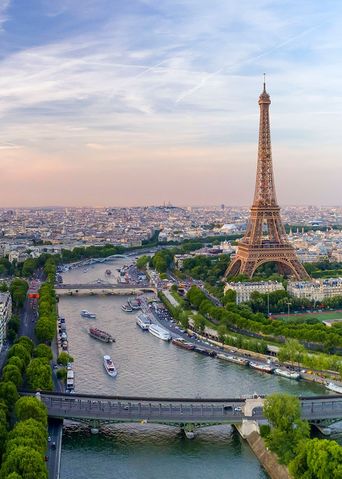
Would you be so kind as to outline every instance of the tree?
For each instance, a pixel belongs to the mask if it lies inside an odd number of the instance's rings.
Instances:
[[[26,373],[27,379],[29,386],[32,390],[51,390],[53,386],[52,379],[52,373],[50,365],[48,361],[44,358],[33,358],[27,368]]]
[[[23,369],[23,364],[24,366],[23,360],[16,356],[13,356],[9,358],[7,362],[7,365],[12,365],[16,366],[21,372]]]
[[[136,264],[137,268],[141,270],[145,269],[151,258],[150,256],[144,255],[137,259]]]
[[[44,403],[35,397],[27,396],[26,397],[22,397],[16,402],[15,407],[15,413],[19,421],[24,421],[28,419],[33,419],[39,422],[44,426],[47,426],[47,409]]]
[[[24,277],[28,277],[32,275],[36,268],[36,263],[34,259],[32,258],[28,258],[28,259],[24,261],[22,269],[22,274]]]
[[[225,325],[223,324],[221,324],[217,329],[219,341],[223,344],[224,344],[226,335],[227,333],[227,329]]]
[[[69,364],[67,363],[71,363],[74,361],[73,357],[69,355],[69,354],[65,352],[61,352],[58,357],[57,359],[57,363],[61,365],[66,366]]]
[[[8,358],[10,358],[13,356],[19,357],[23,362],[25,366],[29,363],[30,359],[30,354],[25,347],[21,344],[15,344],[9,349],[8,354]]]
[[[310,431],[308,422],[300,419],[301,408],[298,398],[289,395],[276,393],[267,397],[264,404],[264,415],[271,425],[271,431],[266,439],[266,443],[271,450],[277,454],[281,463],[287,464],[295,457],[298,444],[309,437]]]
[[[193,318],[195,329],[201,333],[202,335],[205,329],[205,319],[202,315],[198,314],[196,314]]]
[[[17,388],[21,387],[22,383],[22,375],[20,370],[17,366],[9,364],[7,364],[4,368],[2,377],[3,381],[11,381],[15,384]]]
[[[62,381],[65,382],[67,378],[67,370],[66,368],[62,368],[57,370],[57,378]]]
[[[31,356],[34,348],[34,344],[32,340],[29,337],[25,336],[21,336],[16,343],[21,345],[24,346],[29,353]]]
[[[303,441],[298,445],[296,457],[289,463],[289,471],[294,479],[338,479],[342,478],[342,447],[334,441],[330,440],[323,440],[315,438],[315,439]]]
[[[278,428],[283,431],[287,431],[291,429],[294,421],[300,418],[300,402],[296,397],[285,394],[276,393],[269,396],[265,399],[264,407],[263,409],[265,418],[269,421],[272,427]]]
[[[0,399],[2,399],[6,404],[10,411],[13,407],[19,396],[17,390],[16,385],[11,381],[4,381],[0,382]]]
[[[55,335],[56,331],[56,325],[54,320],[52,320],[47,317],[43,316],[38,319],[35,330],[38,339],[42,342],[51,342],[53,339]]]
[[[231,289],[229,289],[225,292],[224,296],[223,301],[224,304],[231,303],[236,303],[236,291]]]
[[[53,359],[53,355],[50,347],[43,343],[40,343],[35,349],[33,353],[34,356],[37,357],[41,357],[45,358],[49,361],[51,361]]]
[[[34,449],[40,449],[43,453],[46,448],[47,444],[47,437],[48,435],[46,426],[40,422],[32,418],[15,423],[17,424],[15,426],[11,431],[8,436],[8,442],[14,440],[18,438],[25,438],[30,440],[32,445],[34,443]],[[6,448],[9,452],[11,448],[9,443]]]
[[[9,474],[7,478],[8,479],[23,479],[23,476],[17,473],[17,472],[13,472]]]
[[[20,320],[18,316],[16,315],[12,315],[12,316],[8,323],[8,329],[12,329],[13,330],[17,333],[19,330],[20,324]]]
[[[285,361],[289,360],[292,364],[295,362],[299,363],[302,359],[304,352],[305,354],[305,349],[303,345],[296,339],[291,339],[291,338],[286,341],[285,345],[281,347],[278,356],[280,361]]]
[[[6,456],[1,468],[0,475],[0,479],[8,479],[8,476],[12,473],[17,473],[22,476],[23,479],[47,479],[48,475],[47,469],[42,456],[39,452],[29,447],[23,446],[19,446],[9,452]]]

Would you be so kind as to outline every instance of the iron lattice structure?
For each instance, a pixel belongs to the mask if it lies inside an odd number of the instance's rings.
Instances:
[[[259,132],[258,155],[255,192],[254,199],[245,236],[239,242],[237,253],[225,272],[226,277],[242,274],[252,278],[257,268],[263,264],[269,262],[276,262],[279,273],[292,276],[299,280],[306,280],[310,277],[297,257],[294,249],[288,241],[283,223],[280,216],[280,208],[277,203],[273,173],[270,128],[269,107],[271,101],[264,82],[263,91],[259,97],[260,115]]]

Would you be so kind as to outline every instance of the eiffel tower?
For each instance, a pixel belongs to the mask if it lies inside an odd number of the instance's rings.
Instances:
[[[298,280],[306,280],[311,279],[303,266],[299,261],[294,249],[288,241],[283,223],[280,216],[280,208],[277,203],[273,173],[270,130],[269,107],[271,103],[270,97],[266,90],[266,84],[264,78],[263,91],[259,97],[260,115],[257,170],[254,200],[250,212],[250,216],[245,235],[239,242],[236,255],[227,268],[225,276],[231,277],[241,273],[252,278],[257,268],[265,263],[272,262],[276,263],[278,272],[287,276],[293,276]]]

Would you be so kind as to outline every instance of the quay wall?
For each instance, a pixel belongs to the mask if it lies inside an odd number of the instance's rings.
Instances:
[[[260,463],[272,479],[292,479],[286,466],[279,464],[277,456],[275,454],[268,450],[263,439],[258,432],[254,431],[247,436],[243,436],[258,459]],[[240,426],[235,426],[237,430],[241,433]]]

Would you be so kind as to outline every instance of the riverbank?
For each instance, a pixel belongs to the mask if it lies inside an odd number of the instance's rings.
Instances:
[[[245,439],[252,450],[258,459],[261,464],[272,479],[292,479],[286,466],[279,464],[277,457],[275,454],[268,450],[263,439],[258,432],[254,431],[247,435]]]

